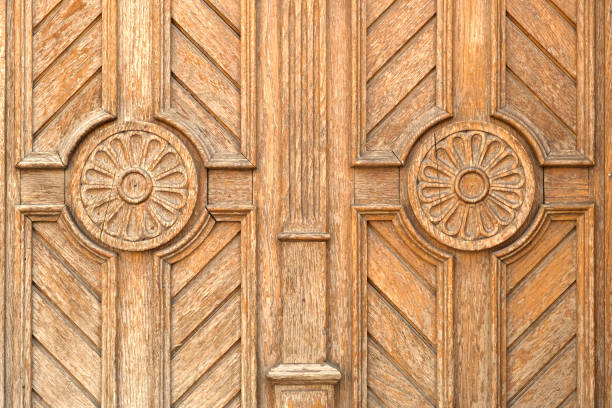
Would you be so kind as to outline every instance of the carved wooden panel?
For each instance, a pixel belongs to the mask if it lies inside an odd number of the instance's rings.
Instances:
[[[159,118],[187,131],[195,137],[210,166],[252,167],[249,157],[254,154],[253,131],[254,119],[252,114],[254,93],[252,65],[253,49],[254,12],[251,0],[210,1],[192,0],[167,0],[164,19],[169,26],[168,31],[162,34],[162,47],[167,54],[163,57],[161,74],[164,85],[161,91]]]
[[[594,94],[594,44],[595,38],[594,1],[504,0],[496,2],[494,18],[495,33],[500,32],[494,39],[493,114],[519,128],[531,137],[531,142],[541,163],[548,164],[591,164],[593,160],[595,99]]]
[[[405,159],[411,145],[421,133],[434,124],[452,115],[452,97],[450,68],[451,44],[452,40],[450,2],[442,0],[409,0],[391,1],[359,0],[354,8],[354,23],[356,28],[353,41],[355,48],[354,96],[359,98],[356,102],[359,108],[354,118],[359,142],[356,153],[357,164],[397,164]]]
[[[417,236],[399,210],[364,208],[357,210],[359,218],[360,254],[358,261],[360,266],[359,276],[361,307],[355,316],[361,326],[361,366],[363,371],[362,402],[355,401],[354,405],[367,402],[368,407],[388,406],[401,407],[418,406],[445,407],[452,406],[452,332],[453,328],[452,305],[453,265],[449,256],[425,245]]]
[[[15,362],[22,370],[23,403],[34,406],[53,407],[59,406],[82,407],[113,406],[116,396],[115,379],[114,375],[116,318],[115,307],[115,256],[97,247],[80,234],[68,214],[59,207],[50,207],[40,210],[22,206],[21,211],[26,227],[24,231],[22,252],[29,261],[16,267],[14,285],[14,307],[23,307],[23,314],[13,316],[14,340],[15,347],[22,351],[22,357]],[[14,401],[15,406],[23,406],[22,402]]]
[[[190,247],[165,262],[163,268],[165,277],[169,284],[166,296],[169,324],[169,394],[172,407],[222,407],[240,404],[242,354],[241,350],[243,298],[241,284],[242,280],[241,227],[240,222],[220,222],[206,228]]]
[[[15,216],[10,258],[18,271],[10,280],[16,296],[7,320],[15,341],[8,349],[11,406],[169,407],[174,406],[255,407],[255,333],[251,170],[254,166],[254,0],[138,0],[117,2],[113,0],[12,0],[1,21],[10,27],[10,100],[11,168],[17,200]],[[213,200],[208,203],[208,168],[220,167],[212,176]]]
[[[594,302],[592,228],[593,208],[566,208],[559,206],[545,206],[531,228],[520,241],[494,254],[494,314],[498,321],[493,335],[498,341],[500,365],[495,364],[494,371],[499,373],[499,403],[501,407],[519,407],[528,406],[547,407],[568,406],[593,407],[594,387],[594,321],[593,308]]]
[[[31,42],[31,47],[27,46],[21,49],[25,64],[17,79],[23,83],[24,151],[26,158],[34,152],[41,154],[50,165],[60,165],[66,162],[67,156],[83,131],[113,117],[115,108],[115,92],[113,87],[115,72],[115,60],[112,53],[115,48],[115,20],[114,11],[101,0],[73,0],[60,2],[38,0],[24,3],[20,11],[22,20],[20,41]]]

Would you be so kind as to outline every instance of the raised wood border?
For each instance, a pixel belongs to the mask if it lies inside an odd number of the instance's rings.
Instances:
[[[436,105],[427,112],[419,123],[418,130],[405,145],[396,144],[394,150],[382,151],[367,150],[366,117],[367,113],[366,102],[366,9],[366,0],[354,0],[351,5],[352,81],[351,89],[353,110],[351,120],[353,132],[352,138],[352,166],[357,167],[390,167],[401,166],[405,161],[412,146],[419,136],[438,123],[453,116],[453,77],[452,73],[453,59],[453,0],[436,0],[437,7],[436,16]]]
[[[492,58],[491,99],[491,111],[493,117],[507,123],[521,132],[527,139],[534,151],[540,165],[545,166],[560,166],[564,165],[583,166],[594,166],[595,129],[595,10],[595,0],[585,0],[578,2],[577,28],[577,126],[576,137],[577,147],[576,151],[570,154],[552,154],[544,144],[540,137],[530,128],[528,119],[518,112],[504,106],[505,99],[506,77],[506,0],[494,0],[491,24],[492,45],[491,54]]]
[[[16,221],[13,232],[17,238],[14,244],[11,280],[12,296],[10,301],[7,297],[7,306],[10,311],[6,317],[12,340],[8,353],[9,366],[5,367],[11,372],[7,379],[11,386],[6,390],[9,406],[20,407],[31,407],[31,380],[31,340],[32,336],[31,321],[31,274],[32,260],[31,251],[32,223],[37,222],[53,222],[60,223],[65,231],[75,242],[99,261],[103,271],[101,275],[102,282],[101,319],[101,364],[100,405],[104,408],[116,407],[118,397],[116,371],[117,360],[116,356],[117,328],[117,258],[115,254],[99,246],[89,239],[79,230],[64,205],[19,205],[14,208]]]
[[[562,205],[552,204],[542,206],[533,223],[518,241],[492,254],[492,268],[491,278],[492,296],[491,301],[493,324],[491,335],[492,349],[497,352],[491,368],[493,375],[493,397],[501,408],[506,408],[506,333],[505,328],[506,274],[503,261],[529,249],[541,232],[553,220],[575,221],[577,233],[578,268],[576,277],[577,299],[577,404],[581,407],[593,407],[595,402],[595,355],[594,322],[595,295],[594,290],[594,238],[593,233],[594,205]]]
[[[604,74],[603,104],[604,114],[603,138],[604,142],[602,146],[605,150],[605,162],[602,166],[605,190],[602,195],[603,201],[599,208],[604,208],[605,218],[603,245],[604,250],[603,263],[605,271],[601,275],[605,282],[603,306],[605,310],[598,312],[603,314],[604,329],[600,333],[604,333],[603,346],[603,377],[596,387],[603,387],[603,407],[612,408],[612,212],[609,207],[612,202],[612,81],[612,33],[612,0],[605,0],[603,10],[605,24],[603,35],[605,44],[603,48]]]
[[[372,221],[391,221],[404,241],[428,254],[432,258],[439,262],[436,289],[437,313],[436,317],[437,327],[437,374],[438,408],[449,408],[454,406],[454,342],[453,296],[454,262],[453,256],[429,245],[416,231],[409,220],[403,207],[391,205],[374,205],[370,206],[353,206],[353,223],[352,246],[354,265],[350,278],[353,283],[351,291],[353,301],[351,311],[353,323],[352,330],[352,356],[353,376],[350,380],[352,389],[351,394],[351,407],[367,408],[367,269],[367,252],[365,248],[367,241],[367,222]]]
[[[241,222],[241,336],[240,340],[241,354],[241,406],[247,408],[257,408],[257,357],[256,353],[257,341],[257,303],[256,298],[257,282],[255,253],[256,249],[255,230],[255,214],[254,207],[250,205],[226,207],[207,207],[208,215],[199,223],[193,227],[196,231],[177,244],[155,253],[155,275],[159,277],[157,289],[161,299],[159,303],[160,328],[161,338],[159,342],[163,351],[160,361],[160,366],[161,379],[159,400],[162,407],[171,408],[171,326],[171,293],[170,278],[171,264],[186,256],[208,239],[214,223],[221,222]]]

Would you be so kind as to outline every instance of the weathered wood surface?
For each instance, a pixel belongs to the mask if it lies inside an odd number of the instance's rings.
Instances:
[[[214,407],[218,408],[553,407],[612,407],[612,215],[612,57],[612,0],[0,0],[0,277],[0,407]]]

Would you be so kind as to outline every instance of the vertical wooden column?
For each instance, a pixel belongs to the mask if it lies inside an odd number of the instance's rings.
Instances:
[[[156,331],[159,326],[160,308],[159,276],[155,275],[154,261],[152,251],[138,252],[118,251],[118,305],[119,309],[118,348],[118,372],[119,406],[157,407],[161,405],[160,396],[161,390],[159,371],[161,367],[159,361],[161,346],[157,341],[160,337]],[[159,29],[158,0],[117,0],[118,12],[118,72],[119,122],[150,121],[154,114],[153,73],[154,31]]]
[[[279,328],[280,362],[269,371],[267,377],[274,385],[274,407],[332,407],[334,399],[334,385],[340,378],[340,372],[327,362],[327,285],[328,263],[327,255],[329,239],[327,205],[328,196],[327,143],[327,69],[326,64],[327,2],[322,0],[291,0],[277,2],[280,24],[279,32],[280,50],[279,58],[280,84],[278,104],[279,131],[276,135],[279,165],[276,169],[276,193],[281,197],[276,208],[279,219],[276,245],[280,276],[280,305]]]
[[[492,319],[490,307],[488,301],[491,291],[491,268],[490,255],[487,251],[468,252],[456,251],[455,256],[455,295],[454,299],[455,321],[455,358],[456,364],[455,403],[459,406],[495,406],[490,390],[494,380],[489,369],[495,352],[489,339]],[[492,0],[459,0],[455,6],[456,13],[454,42],[455,56],[454,64],[455,70],[454,92],[456,103],[456,120],[475,120],[488,121],[489,115],[490,41],[490,20]]]

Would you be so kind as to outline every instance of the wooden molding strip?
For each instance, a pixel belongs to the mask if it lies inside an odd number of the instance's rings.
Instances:
[[[326,232],[293,232],[289,231],[287,232],[281,232],[277,235],[278,241],[291,241],[295,242],[297,241],[320,242],[325,242],[330,240],[330,234]]]
[[[302,364],[280,364],[270,369],[266,375],[267,379],[275,383],[284,384],[299,384],[303,385],[310,384],[335,384],[339,382],[342,376],[341,372],[329,363],[315,364],[304,363]]]
[[[31,152],[18,162],[16,166],[21,169],[54,169],[64,168],[65,165],[59,155],[55,153],[47,153]]]

